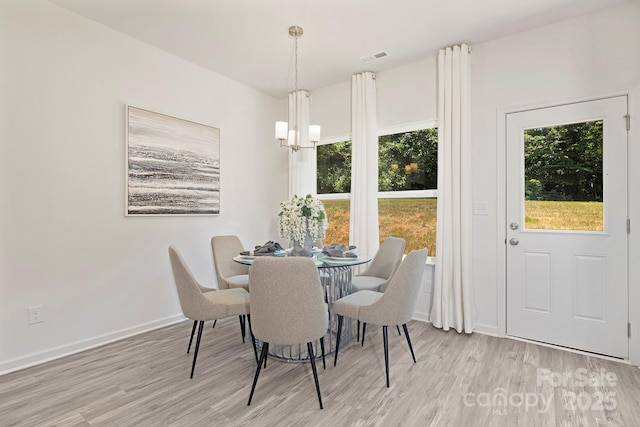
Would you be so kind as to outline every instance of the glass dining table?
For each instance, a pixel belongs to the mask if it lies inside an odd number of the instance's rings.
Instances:
[[[361,255],[354,257],[332,257],[314,248],[312,259],[317,266],[329,312],[329,323],[327,332],[324,338],[324,344],[325,356],[335,353],[337,332],[337,316],[333,311],[333,302],[349,294],[351,290],[352,268],[370,262],[371,258]],[[297,345],[269,345],[269,356],[286,361],[308,361],[309,359],[305,343],[301,343]],[[344,322],[340,340],[341,348],[351,340],[351,322]],[[250,266],[258,256],[247,256],[239,254],[233,258],[236,262]],[[319,339],[313,345],[316,358],[322,358]],[[260,348],[262,343],[256,339],[256,343]],[[280,256],[289,256],[285,253]]]

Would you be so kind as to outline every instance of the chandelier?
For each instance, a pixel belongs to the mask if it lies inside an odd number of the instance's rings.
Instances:
[[[308,131],[309,141],[314,145],[310,146],[302,146],[300,143],[300,130],[298,121],[299,117],[297,110],[298,102],[293,102],[290,108],[293,108],[293,113],[289,116],[293,118],[293,122],[290,127],[287,122],[279,121],[275,123],[275,138],[280,141],[280,146],[291,148],[292,152],[296,152],[302,148],[315,148],[316,144],[320,139],[320,134],[321,128],[317,125],[310,125]],[[298,40],[303,34],[303,28],[299,26],[291,26],[288,30],[289,35],[294,38],[294,52],[295,60],[294,64],[295,88],[295,97],[300,96],[298,86]]]

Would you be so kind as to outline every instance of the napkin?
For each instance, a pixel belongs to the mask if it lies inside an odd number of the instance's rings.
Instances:
[[[357,246],[346,246],[338,244],[332,244],[332,245],[324,247],[322,253],[334,258],[343,257],[357,258],[357,254],[353,251]]]
[[[281,246],[278,242],[269,241],[262,245],[256,245],[252,251],[244,251],[240,252],[240,255],[251,256],[274,256],[276,251],[281,251],[283,250]]]

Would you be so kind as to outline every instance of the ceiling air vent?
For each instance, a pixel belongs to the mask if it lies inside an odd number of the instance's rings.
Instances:
[[[382,59],[388,56],[388,54],[386,51],[382,51],[377,53],[363,57],[361,59],[364,63],[368,63]]]

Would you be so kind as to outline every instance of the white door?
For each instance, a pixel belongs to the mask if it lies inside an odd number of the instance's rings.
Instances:
[[[627,154],[627,96],[616,97],[507,114],[506,169],[507,320],[507,335],[515,336],[616,357],[628,358]]]

